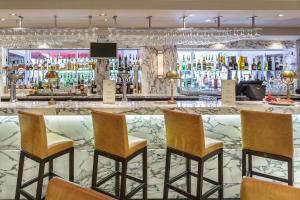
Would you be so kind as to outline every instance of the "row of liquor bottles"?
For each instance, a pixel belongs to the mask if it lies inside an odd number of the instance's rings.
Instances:
[[[230,75],[228,75],[228,73],[224,71],[200,71],[195,73],[189,72],[180,74],[180,78],[178,82],[178,91],[182,90],[191,89],[220,89],[221,87],[221,80],[235,80],[237,83],[241,81],[247,81],[252,80],[268,82],[272,81],[276,79],[280,79],[280,75],[281,71],[243,71],[239,70],[241,71],[232,71]]]
[[[189,55],[184,55],[178,60],[177,65],[177,71],[185,71],[190,70],[197,71],[216,70],[220,70],[224,67],[230,70],[259,70],[268,71],[279,70],[283,70],[285,65],[283,61],[283,55],[275,56],[267,55],[261,56],[257,56],[253,57],[251,63],[250,62],[248,56],[227,56],[220,54],[214,55],[202,55],[197,58],[194,53],[193,58]]]
[[[61,67],[62,65],[57,64],[57,62],[52,63],[48,63],[54,60],[49,60],[44,62],[39,61],[36,63],[47,63],[48,68],[45,64],[39,65],[33,62],[35,64],[21,64],[15,63],[11,66],[6,65],[6,69],[10,67],[13,67],[18,70],[24,71],[24,78],[17,81],[17,88],[22,89],[30,89],[36,87],[39,89],[43,89],[43,86],[45,82],[44,78],[47,71],[50,70],[57,70],[59,77],[56,88],[59,89],[73,88],[73,86],[77,89],[77,85],[84,84],[85,86],[93,88],[92,84],[95,78],[95,72],[94,67],[85,67],[79,63],[73,63],[70,68]],[[110,73],[110,78],[117,81],[117,86],[116,91],[121,94],[123,89],[122,86],[122,80],[118,76],[118,72],[126,72],[129,76],[127,86],[127,93],[131,93],[141,91],[141,68],[140,63],[138,58],[130,55],[128,56],[121,56],[117,59],[112,59],[107,62],[106,68]],[[91,63],[90,61],[85,63]]]

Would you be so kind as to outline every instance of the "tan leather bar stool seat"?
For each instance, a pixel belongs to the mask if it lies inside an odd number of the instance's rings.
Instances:
[[[286,182],[290,185],[294,184],[293,183],[293,156],[294,152],[293,139],[293,129],[292,116],[289,114],[284,114],[264,112],[251,111],[241,110],[241,122],[242,144],[243,155],[242,160],[242,173],[244,177],[247,174],[251,176],[255,175],[276,180],[279,181]],[[252,170],[252,156],[256,156],[273,159],[286,162],[288,163],[288,179],[285,179],[265,174]],[[248,174],[246,171],[246,160],[248,154]]]
[[[290,186],[284,185],[277,183],[264,181],[252,178],[246,177],[244,177],[242,182],[241,189],[241,200],[299,200],[300,196],[300,189]]]
[[[142,189],[143,189],[143,199],[147,200],[147,140],[128,135],[125,115],[98,111],[92,111],[92,115],[94,134],[94,141],[95,145],[93,170],[92,181],[92,189],[101,192],[118,199],[128,199]],[[115,172],[97,181],[98,171],[98,156],[103,156],[107,158],[115,160]],[[142,153],[143,165],[143,176],[142,180],[127,174],[127,165],[129,161]],[[108,193],[99,187],[115,176],[115,194]],[[126,195],[126,179],[130,179],[141,184],[135,188]],[[119,173],[120,161],[122,165],[122,171]],[[119,187],[120,175],[121,177],[121,191]]]
[[[219,199],[223,199],[223,142],[214,139],[206,138],[204,132],[202,117],[199,115],[181,112],[165,109],[167,110],[163,110],[165,118],[166,133],[167,139],[166,168],[165,172],[164,193],[164,200],[168,199],[168,188],[190,199],[205,199],[214,193],[218,191],[219,195]],[[204,162],[216,155],[218,156],[218,181],[216,181],[203,177]],[[170,179],[171,154],[175,154],[186,158],[186,171]],[[186,176],[187,191],[175,187],[172,183]],[[197,194],[193,195],[191,192],[191,176],[197,177]],[[207,192],[202,194],[204,179],[215,186]],[[198,174],[193,173],[191,170],[191,160],[198,162]]]
[[[114,199],[106,195],[96,192],[93,190],[85,188],[73,183],[65,181],[65,180],[55,177],[49,182],[47,191],[46,200],[114,200]]]
[[[48,133],[47,136],[47,156],[50,156],[55,154],[59,152],[61,152],[67,149],[74,147],[74,143],[73,140],[67,138],[53,133]]]
[[[21,135],[21,148],[19,165],[15,199],[20,199],[20,195],[22,195],[28,199],[42,199],[42,191],[43,181],[44,177],[49,177],[49,181],[53,176],[57,176],[53,172],[53,160],[56,158],[69,153],[70,158],[69,161],[69,177],[70,181],[74,181],[74,145],[73,141],[67,138],[54,133],[47,133],[44,119],[43,115],[31,112],[23,111],[19,111],[19,119]],[[22,184],[23,169],[24,165],[25,157],[35,161],[39,163],[39,168],[38,177],[28,181]],[[34,183],[38,181],[37,188],[35,197],[22,189]],[[49,163],[49,173],[44,174],[45,163]]]

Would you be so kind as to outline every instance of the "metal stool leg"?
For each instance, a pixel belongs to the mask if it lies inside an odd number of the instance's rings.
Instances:
[[[95,149],[94,154],[93,168],[92,177],[92,188],[96,188],[97,179],[98,159],[98,153]]]
[[[146,147],[143,151],[142,158],[143,156],[143,180],[144,184],[143,191],[143,200],[147,200],[147,149]]]
[[[223,194],[224,196],[223,191],[224,190],[223,187],[224,189],[223,182],[223,150],[222,152],[218,154],[218,184],[222,186],[218,193],[219,200],[223,200]]]
[[[24,164],[24,160],[25,156],[23,152],[21,150],[20,155],[19,164],[18,171],[18,175],[17,179],[16,190],[15,199],[18,200],[20,199],[20,193],[22,182],[23,172]]]
[[[191,177],[189,173],[191,172],[191,160],[188,158],[186,158],[186,170],[187,174],[186,178],[187,190],[188,193],[191,193]]]
[[[119,174],[118,174],[120,169],[120,165],[118,161],[115,161],[115,170],[117,173],[115,177],[115,195],[118,196],[119,196],[120,190],[120,179]]]
[[[125,200],[126,194],[126,184],[127,168],[127,161],[122,161],[122,165],[121,180],[121,185],[120,198],[118,199],[122,200]]]
[[[49,182],[53,177],[53,160],[49,160]]]
[[[294,179],[294,171],[293,164],[293,160],[292,159],[288,161],[288,185],[293,185]]]
[[[246,176],[246,157],[247,159],[245,151],[243,149],[242,152],[242,175],[243,177]]]
[[[73,147],[70,151],[69,156],[69,181],[74,182],[74,149]]]
[[[38,178],[37,187],[36,196],[36,200],[41,200],[42,198],[42,188],[43,184],[44,172],[45,163],[43,162],[41,162],[39,168]]]
[[[168,187],[170,175],[170,169],[171,157],[171,153],[169,149],[167,149],[166,154],[166,160],[165,175],[164,185],[163,200],[167,200],[168,198]]]
[[[249,169],[248,173],[251,178],[252,176],[252,155],[250,154],[248,154],[248,171]]]
[[[198,171],[197,186],[197,194],[196,199],[199,200],[202,198],[203,181],[203,173],[204,163],[201,159],[199,162],[198,160]]]

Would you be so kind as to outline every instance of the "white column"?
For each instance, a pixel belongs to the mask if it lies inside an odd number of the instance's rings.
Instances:
[[[170,88],[168,80],[163,79],[165,78],[158,77],[157,72],[158,74],[157,57],[157,51],[159,50],[163,50],[164,54],[164,74],[171,69],[176,69],[177,57],[177,52],[176,47],[156,47],[158,48],[150,47],[144,47],[141,49],[142,53],[142,94],[145,95],[170,95]],[[176,88],[175,90],[174,89],[176,95]],[[174,88],[176,87],[175,85]]]
[[[96,64],[95,75],[95,82],[97,86],[97,93],[98,95],[102,95],[103,93],[103,80],[108,79],[107,74],[107,69],[106,71],[108,60],[104,59],[98,59]]]

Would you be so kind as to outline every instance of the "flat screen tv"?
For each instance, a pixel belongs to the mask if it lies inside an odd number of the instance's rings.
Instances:
[[[116,58],[117,56],[117,44],[115,43],[90,43],[90,57],[95,58]]]

